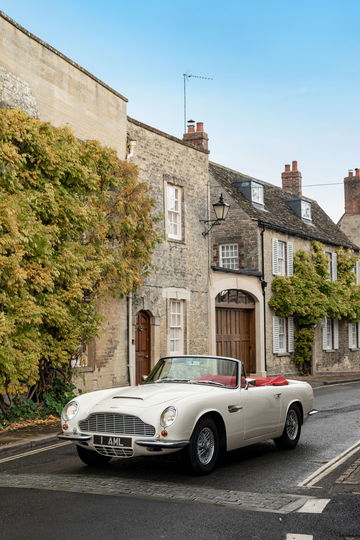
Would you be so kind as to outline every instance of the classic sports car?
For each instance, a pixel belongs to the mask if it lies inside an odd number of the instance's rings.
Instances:
[[[316,412],[313,408],[313,392],[310,384],[281,377],[248,379],[241,361],[231,358],[208,356],[178,356],[161,358],[144,383],[138,386],[106,389],[80,395],[66,405],[62,413],[62,431],[59,438],[75,442],[80,459],[88,465],[106,464],[113,457],[122,458],[177,452],[182,463],[195,474],[207,474],[213,469],[222,450],[232,450],[273,438],[278,447],[288,449],[294,448],[298,442],[303,422]]]

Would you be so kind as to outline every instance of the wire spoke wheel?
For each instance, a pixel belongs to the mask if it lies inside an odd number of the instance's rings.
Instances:
[[[290,409],[286,420],[286,431],[288,436],[290,440],[295,440],[297,436],[299,428],[299,422],[298,417],[294,409]]]
[[[215,450],[215,439],[214,434],[209,427],[204,427],[200,432],[198,436],[197,443],[197,451],[199,462],[204,465],[208,465],[211,461],[213,457]]]
[[[213,470],[216,465],[219,455],[220,448],[219,431],[216,422],[210,416],[203,416],[197,423],[194,428],[189,445],[182,450],[178,455],[179,461],[185,469],[193,474],[201,475],[208,474]]]
[[[290,407],[287,414],[284,427],[283,432],[281,436],[274,439],[277,446],[281,449],[292,449],[296,447],[298,443],[300,437],[301,431],[301,415],[299,407],[295,402]]]

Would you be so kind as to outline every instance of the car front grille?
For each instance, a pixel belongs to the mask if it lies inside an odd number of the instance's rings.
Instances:
[[[132,457],[133,455],[133,449],[131,448],[121,448],[95,445],[95,448],[97,452],[103,455],[111,457]]]
[[[89,433],[115,434],[118,435],[130,435],[153,436],[155,435],[155,427],[145,423],[139,418],[135,416],[116,413],[93,413],[88,416],[88,418],[79,422],[79,426],[81,431]]]

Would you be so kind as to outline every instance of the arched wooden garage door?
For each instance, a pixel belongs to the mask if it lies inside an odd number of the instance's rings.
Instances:
[[[220,292],[216,298],[216,335],[217,355],[232,357],[239,359],[244,363],[247,373],[256,373],[255,326],[255,304],[253,299],[243,291],[232,289]]]

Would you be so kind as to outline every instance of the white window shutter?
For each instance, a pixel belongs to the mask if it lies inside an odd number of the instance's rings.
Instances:
[[[293,317],[288,317],[288,352],[294,352],[294,321]]]
[[[360,284],[360,260],[357,260],[356,263],[355,271],[356,275],[356,284]]]
[[[332,280],[335,281],[337,280],[337,253],[333,252],[332,255],[332,262],[331,260],[332,266]]]
[[[325,317],[323,322],[322,329],[322,336],[323,350],[325,350],[329,349],[329,347],[327,337],[327,318]]]
[[[274,315],[273,318],[273,353],[278,353],[279,351],[279,319],[278,317]]]
[[[287,274],[288,276],[292,276],[293,274],[293,244],[292,242],[288,242],[287,245]]]
[[[348,323],[348,346],[350,349],[353,348],[353,335],[352,331],[353,327],[353,323]]]
[[[278,240],[274,238],[272,240],[272,271],[273,275],[278,275]]]
[[[335,350],[339,349],[339,324],[338,326],[339,321],[336,319],[334,319],[333,322],[333,340],[334,348]]]
[[[354,337],[353,332],[354,324],[357,324],[355,323],[348,323],[348,347],[351,349],[355,348],[356,346],[354,342]]]

